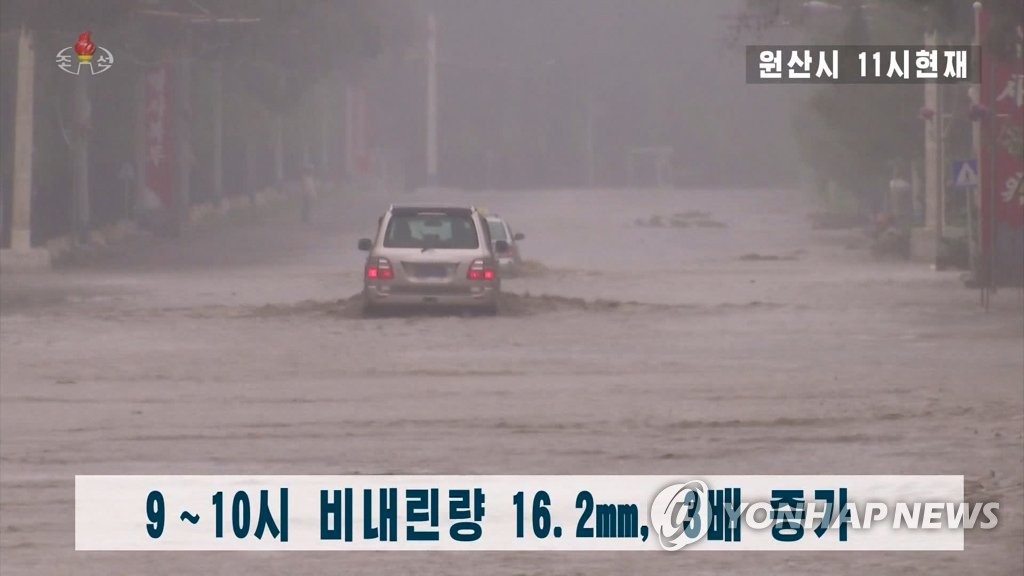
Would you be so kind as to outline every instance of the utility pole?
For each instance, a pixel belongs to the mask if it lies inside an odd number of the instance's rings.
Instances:
[[[330,147],[330,136],[332,132],[332,125],[335,118],[331,104],[330,94],[331,93],[329,80],[324,80],[319,94],[320,114],[320,140],[319,177],[323,180],[329,179]]]
[[[89,187],[89,160],[88,147],[91,128],[91,105],[89,97],[89,74],[81,71],[74,80],[74,103],[73,107],[74,131],[72,138],[72,167],[73,179],[72,188],[73,192],[72,209],[74,228],[73,232],[76,242],[85,244],[88,240],[90,216]]]
[[[24,251],[31,249],[31,219],[34,116],[34,49],[31,31],[24,24],[19,32],[14,154],[11,229],[11,250]]]
[[[972,149],[977,168],[978,185],[968,194],[968,214],[974,214],[976,223],[973,229],[968,231],[968,246],[969,264],[976,281],[984,282],[981,294],[981,304],[986,305],[988,295],[987,288],[988,277],[982,277],[986,275],[990,267],[981,259],[985,256],[981,248],[984,244],[981,231],[986,229],[981,223],[981,200],[983,192],[982,182],[986,182],[981,174],[985,171],[981,153],[983,132],[981,120],[974,120],[972,124]],[[982,2],[976,1],[973,5],[973,43],[975,47],[980,47],[982,41],[981,34],[981,15],[983,7]],[[978,109],[982,107],[980,73],[977,82],[970,87],[969,92],[973,106]]]
[[[925,230],[919,246],[919,251],[914,257],[937,265],[941,243],[943,218],[942,211],[944,175],[943,145],[945,122],[942,106],[940,86],[934,81],[924,84],[925,127],[925,155],[924,159],[925,185]],[[938,46],[938,32],[933,30],[924,34],[924,45],[931,47]]]
[[[280,193],[283,192],[283,185],[285,177],[284,172],[284,113],[281,107],[281,103],[277,102],[272,112],[273,114],[272,125],[274,176],[274,182],[276,190]],[[279,75],[277,81],[278,94],[283,94],[285,90],[285,80],[283,76]]]
[[[17,67],[17,87],[15,108],[11,233],[10,249],[0,250],[0,267],[6,270],[14,268],[31,269],[45,268],[49,266],[49,252],[44,249],[33,249],[31,245],[31,227],[34,118],[34,69],[35,57],[32,31],[23,24],[19,32]]]
[[[146,191],[148,156],[147,152],[146,99],[146,73],[141,73],[138,78],[135,87],[135,150],[134,154],[135,174],[133,197],[130,205],[131,211],[124,216],[132,219],[137,218],[143,210],[148,209]]]
[[[273,131],[273,145],[274,167],[275,186],[281,193],[284,180],[284,145],[283,141],[284,135],[284,120],[282,111],[279,109],[274,111],[274,115],[272,127]]]
[[[355,164],[354,160],[355,148],[355,95],[351,77],[345,81],[345,94],[344,135],[345,178],[351,180],[355,175]]]
[[[437,90],[437,27],[435,14],[429,13],[427,23],[428,32],[427,49],[427,140],[426,144],[427,172],[428,184],[433,185],[437,184],[438,161],[438,134],[437,117],[438,113]]]
[[[589,188],[593,188],[595,184],[595,169],[594,146],[594,118],[595,114],[593,96],[588,93],[586,101],[586,168],[587,184]]]
[[[188,222],[191,199],[190,182],[191,167],[193,159],[193,153],[191,145],[191,76],[192,34],[191,28],[186,24],[184,34],[184,56],[178,59],[178,67],[175,84],[178,98],[176,134],[177,144],[178,192],[176,202],[176,220],[175,233],[181,233]]]
[[[223,58],[219,48],[212,65],[213,85],[213,176],[213,203],[220,208],[224,197],[223,173]]]
[[[937,101],[935,118],[937,131],[938,160],[938,185],[937,208],[937,243],[936,252],[938,256],[941,252],[946,219],[946,196],[948,167],[946,138],[950,121],[945,110],[946,91],[944,85],[936,84]]]

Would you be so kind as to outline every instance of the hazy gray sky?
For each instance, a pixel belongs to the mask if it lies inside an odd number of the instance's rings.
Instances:
[[[595,105],[594,133],[598,157],[614,182],[628,146],[672,145],[676,150],[676,166],[681,175],[704,181],[755,183],[763,179],[777,181],[792,172],[791,99],[778,87],[745,85],[742,40],[732,44],[730,27],[737,3],[731,0],[538,0],[515,2],[504,0],[429,0],[424,5],[438,14],[443,126],[453,138],[466,131],[481,131],[481,141],[508,136],[511,128],[545,130],[549,150],[570,163],[578,161],[586,126],[586,102],[589,97]],[[504,130],[487,127],[482,119],[495,115],[505,118]]]

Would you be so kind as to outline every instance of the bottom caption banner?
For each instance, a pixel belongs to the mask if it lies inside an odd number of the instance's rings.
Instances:
[[[82,551],[199,550],[327,551],[334,550],[624,551],[695,550],[930,550],[963,551],[965,529],[992,529],[998,522],[998,503],[964,503],[964,476],[306,476],[197,476],[81,475],[75,477],[75,548]]]

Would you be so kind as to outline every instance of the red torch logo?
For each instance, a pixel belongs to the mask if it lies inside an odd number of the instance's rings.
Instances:
[[[79,35],[78,41],[74,44],[74,50],[77,55],[79,62],[84,63],[90,63],[96,50],[96,46],[91,40],[91,31],[86,31]]]
[[[79,75],[84,68],[92,75],[100,74],[110,69],[114,61],[113,55],[110,50],[105,47],[94,44],[91,38],[91,31],[85,31],[79,35],[77,40],[73,45],[62,48],[56,55],[55,61],[60,70],[73,75]]]

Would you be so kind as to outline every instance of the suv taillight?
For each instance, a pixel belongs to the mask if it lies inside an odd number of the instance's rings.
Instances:
[[[378,257],[368,262],[365,274],[367,279],[374,280],[389,280],[394,278],[394,273],[390,263],[386,258]]]
[[[496,270],[486,265],[483,259],[476,259],[471,264],[467,273],[467,279],[474,281],[492,281],[497,278],[497,274]]]

